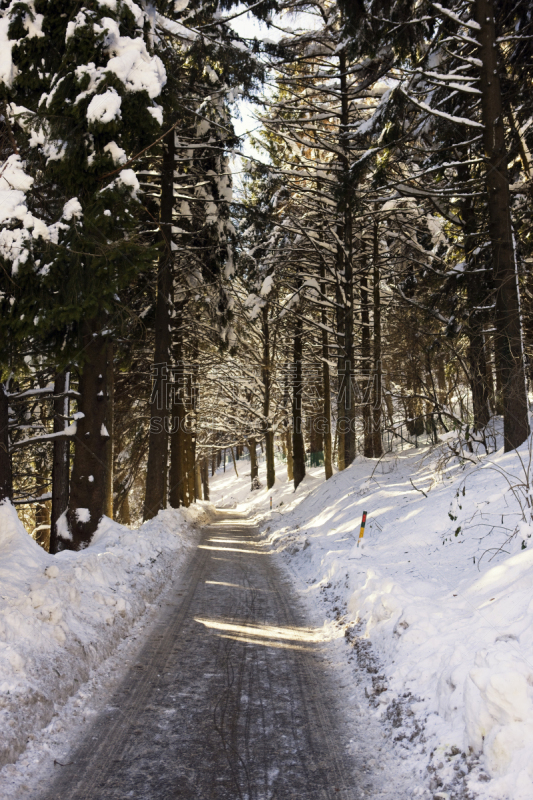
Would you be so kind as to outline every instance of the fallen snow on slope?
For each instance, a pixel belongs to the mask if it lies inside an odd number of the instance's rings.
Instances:
[[[90,547],[80,552],[65,551],[55,556],[49,555],[29,536],[9,502],[0,506],[0,766],[12,763],[43,727],[49,724],[61,707],[91,676],[97,667],[112,655],[123,638],[129,635],[134,624],[145,615],[180,567],[196,541],[193,523],[205,514],[207,503],[184,511],[167,510],[135,531],[104,518]],[[8,765],[0,773],[0,790],[5,787],[4,781],[14,770]]]
[[[313,469],[295,494],[287,481],[278,479],[272,491],[249,492],[249,478],[239,464],[240,480],[228,473],[217,477],[212,495],[219,504],[231,497],[240,510],[254,509],[267,524],[264,531],[273,546],[281,552],[312,608],[322,597],[324,612],[344,627],[347,641],[369,667],[372,683],[368,692],[371,711],[388,726],[397,746],[420,776],[413,797],[455,798],[472,796],[502,800],[531,800],[533,796],[533,547],[527,480],[530,452],[526,444],[518,453],[487,455],[478,465],[442,460],[442,452],[413,450],[378,461],[358,458],[351,467],[324,483],[322,469]],[[362,511],[368,511],[364,545],[357,547]]]

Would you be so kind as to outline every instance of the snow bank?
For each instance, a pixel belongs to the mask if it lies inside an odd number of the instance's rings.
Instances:
[[[87,680],[91,671],[110,655],[136,619],[140,617],[170,581],[196,541],[192,523],[207,512],[210,504],[200,504],[188,510],[166,510],[137,530],[132,530],[104,518],[89,548],[81,552],[64,551],[56,556],[49,555],[29,536],[9,502],[0,505],[0,766],[13,761],[25,747],[30,734],[48,724],[55,710]]]
[[[531,443],[517,453],[487,455],[476,465],[443,458],[446,444],[433,454],[412,450],[379,462],[359,457],[349,469],[324,482],[322,469],[314,469],[295,494],[290,483],[279,482],[271,492],[249,492],[245,477],[219,476],[220,497],[232,495],[241,510],[256,509],[268,524],[264,533],[287,561],[303,593],[314,607],[324,599],[325,613],[345,625],[347,638],[357,650],[371,643],[380,674],[370,691],[371,709],[388,725],[405,758],[419,764],[420,779],[413,796],[441,798],[470,795],[501,800],[532,800],[533,786],[533,546],[527,474]],[[363,544],[357,547],[362,511],[369,512]]]

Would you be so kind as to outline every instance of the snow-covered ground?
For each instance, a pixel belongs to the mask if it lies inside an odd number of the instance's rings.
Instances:
[[[345,662],[357,654],[357,677],[366,688],[366,709],[383,724],[413,778],[412,797],[533,800],[533,547],[529,488],[531,442],[515,453],[498,452],[480,459],[478,464],[451,456],[446,444],[433,451],[411,449],[378,461],[358,458],[351,467],[325,483],[322,468],[312,469],[295,494],[278,463],[278,479],[272,491],[250,491],[249,466],[238,460],[239,479],[230,467],[212,480],[211,500],[220,507],[232,507],[257,515],[265,537],[279,551],[315,615],[321,606],[323,615],[343,630],[347,646],[338,654]],[[363,544],[357,547],[362,511],[369,512]]]
[[[411,450],[376,461],[358,458],[350,468],[325,483],[322,468],[313,468],[295,494],[280,462],[274,489],[250,492],[249,462],[238,461],[239,479],[230,465],[211,480],[211,499],[218,507],[235,508],[257,517],[264,537],[283,559],[314,620],[331,639],[332,669],[348,692],[347,721],[353,728],[353,750],[365,735],[375,751],[374,771],[394,763],[413,798],[504,800],[533,800],[533,546],[529,488],[530,444],[507,456],[501,450],[474,463],[450,457],[445,443],[435,450]],[[143,630],[153,621],[171,578],[181,569],[195,541],[195,523],[208,515],[210,504],[201,503],[185,512],[165,511],[135,532],[106,519],[89,549],[50,557],[27,535],[10,506],[0,506],[0,754],[0,796],[23,800],[34,796],[38,782],[59,768],[75,735],[90,721],[120,680],[143,640]],[[357,546],[362,511],[369,512],[363,545]]]
[[[36,784],[60,766],[71,740],[95,714],[99,706],[116,686],[142,642],[142,631],[151,623],[164,599],[164,593],[183,565],[196,540],[196,524],[208,516],[209,504],[200,503],[190,509],[181,511],[167,510],[135,531],[104,518],[90,547],[80,553],[66,551],[51,557],[27,534],[11,505],[3,503],[0,507],[0,767],[0,797],[25,798],[32,794]]]

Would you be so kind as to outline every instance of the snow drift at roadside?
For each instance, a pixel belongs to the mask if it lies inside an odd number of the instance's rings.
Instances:
[[[229,475],[219,478],[241,510],[257,510],[266,522],[265,536],[283,555],[304,595],[315,608],[320,598],[325,601],[324,612],[346,627],[347,642],[371,643],[382,676],[369,684],[370,701],[408,761],[418,765],[419,783],[414,790],[414,797],[462,797],[465,793],[500,800],[531,800],[533,794],[533,546],[528,472],[532,462],[533,445],[526,442],[518,452],[484,455],[476,465],[451,457],[444,444],[435,451],[406,450],[378,461],[359,457],[349,468],[324,482],[322,469],[311,469],[295,494],[291,483],[277,482],[272,491],[253,492]],[[369,513],[363,547],[356,546],[363,509]],[[269,512],[270,495],[274,511]]]
[[[64,551],[55,556],[49,555],[30,537],[20,522],[12,505],[4,501],[0,509],[0,766],[12,761],[24,750],[29,735],[49,722],[57,708],[86,681],[92,669],[110,655],[118,643],[128,632],[134,620],[140,617],[170,581],[194,544],[196,538],[191,524],[202,515],[208,503],[184,511],[166,510],[135,531],[104,518],[90,546],[82,552]]]

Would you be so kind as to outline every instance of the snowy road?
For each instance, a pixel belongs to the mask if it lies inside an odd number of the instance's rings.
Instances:
[[[307,626],[296,597],[250,523],[234,515],[206,527],[196,552],[120,689],[89,731],[54,784],[43,795],[43,800],[163,800],[167,798],[242,800],[342,798],[348,800],[369,796],[368,774],[354,775],[347,755],[345,735],[339,728],[339,711],[323,657],[323,631]]]

